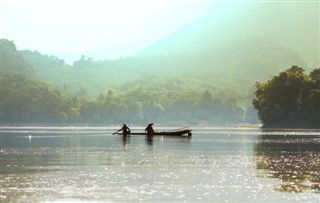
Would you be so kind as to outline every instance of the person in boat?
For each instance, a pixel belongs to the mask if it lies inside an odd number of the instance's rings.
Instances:
[[[152,123],[148,124],[148,125],[145,129],[145,133],[146,131],[148,135],[154,134],[155,132],[152,126],[154,124]]]
[[[114,133],[112,134],[116,134],[117,132],[122,131],[123,136],[124,135],[127,135],[131,133],[131,131],[129,127],[128,128],[126,124],[123,124],[123,127]]]

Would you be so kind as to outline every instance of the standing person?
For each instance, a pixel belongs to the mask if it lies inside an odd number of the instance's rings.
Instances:
[[[145,128],[145,132],[146,131],[148,135],[154,134],[155,130],[154,132],[153,126],[152,128],[153,123],[152,123],[148,124],[149,125]]]
[[[130,128],[126,126],[128,125],[124,124],[123,123],[123,127],[114,133],[112,134],[116,134],[118,132],[122,130],[122,133],[124,136],[130,134],[131,132]]]

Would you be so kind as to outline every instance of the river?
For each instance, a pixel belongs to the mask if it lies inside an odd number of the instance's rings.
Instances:
[[[0,199],[1,203],[10,202],[189,202],[320,202],[320,191],[310,189],[312,184],[320,183],[320,130],[269,130],[237,128],[193,128],[192,137],[155,137],[149,140],[144,136],[133,136],[124,138],[118,135],[112,135],[116,128],[68,127],[64,128],[42,127],[1,127],[1,147],[0,151],[1,171],[0,186],[1,190]],[[142,131],[142,128],[132,128],[134,132]]]

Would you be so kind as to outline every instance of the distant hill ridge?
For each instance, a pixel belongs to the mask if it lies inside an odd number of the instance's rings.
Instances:
[[[48,56],[37,52],[16,50],[14,43],[7,47],[2,46],[6,43],[1,43],[3,54],[1,65],[3,71],[19,71],[25,74],[35,75],[40,79],[65,89],[74,94],[80,93],[94,98],[100,93],[112,89],[130,88],[134,82],[146,77],[150,83],[152,77],[179,78],[194,82],[198,80],[204,82],[209,86],[213,86],[234,89],[238,91],[246,92],[253,88],[255,81],[262,81],[294,65],[304,67],[307,71],[317,67],[319,63],[319,30],[313,28],[318,27],[319,3],[314,2],[302,3],[297,2],[293,3],[266,3],[256,2],[248,3],[227,3],[217,2],[209,9],[206,16],[182,28],[176,32],[162,39],[133,56],[115,60],[99,60],[89,57],[83,56],[71,65],[66,64],[63,60],[53,56]],[[151,87],[156,85],[145,85]],[[188,80],[192,78],[197,80]]]

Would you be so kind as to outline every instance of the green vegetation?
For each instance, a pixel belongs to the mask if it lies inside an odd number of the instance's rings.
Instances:
[[[234,123],[244,122],[243,118],[244,110],[240,108],[235,99],[226,97],[224,101],[213,95],[208,90],[200,93],[196,91],[183,92],[174,90],[153,91],[144,89],[141,87],[125,92],[118,92],[110,90],[105,94],[100,94],[98,98],[94,100],[82,99],[76,96],[72,97],[68,95],[62,90],[52,87],[48,84],[21,74],[13,74],[7,73],[1,75],[1,123],[10,125],[29,124],[39,124],[43,125],[50,124],[68,125],[72,124],[87,125],[95,125],[116,124],[124,122],[135,124],[140,124],[150,122],[155,122],[169,125],[188,124],[196,125],[200,122],[211,123],[223,125]],[[221,91],[219,97],[223,95]]]
[[[83,57],[72,66],[66,65],[64,61],[52,56],[48,56],[35,52],[23,51],[21,56],[18,51],[14,49],[16,58],[14,60],[26,61],[30,70],[34,70],[35,75],[26,74],[22,71],[13,71],[6,69],[1,74],[1,125],[39,124],[44,125],[48,124],[55,125],[97,125],[116,124],[125,122],[135,124],[144,124],[148,122],[154,122],[166,125],[196,125],[200,124],[211,125],[232,125],[236,123],[255,121],[255,114],[250,114],[246,107],[249,95],[226,88],[218,88],[206,81],[188,76],[176,76],[164,77],[164,73],[157,76],[152,73],[138,71],[135,76],[126,64],[140,64],[139,60],[130,59],[115,61],[96,61]],[[94,79],[109,81],[104,85],[105,90],[95,97],[88,95],[87,87],[93,88],[97,84]],[[78,91],[70,91],[69,84],[79,82]],[[6,62],[7,58],[3,57],[1,62]],[[105,67],[106,63],[113,68]],[[105,85],[109,82],[116,85]],[[3,44],[12,42],[5,40]],[[120,73],[126,69],[125,75]],[[118,69],[113,66],[118,64]],[[5,45],[1,49],[6,50]],[[105,76],[99,78],[99,74]],[[32,66],[27,61],[31,61]],[[28,60],[21,57],[25,56]]]
[[[297,3],[291,2],[263,3],[259,2],[247,4],[239,3],[222,3],[217,2],[200,18],[181,28],[136,53],[135,55],[114,60],[106,60],[111,52],[117,52],[117,46],[112,50],[104,50],[105,45],[101,44],[101,49],[85,53],[70,65],[56,56],[45,55],[36,51],[17,50],[14,42],[6,39],[0,39],[1,45],[0,65],[1,73],[1,124],[15,124],[28,123],[32,124],[95,125],[116,124],[124,122],[142,124],[152,121],[167,125],[189,124],[194,125],[227,125],[259,123],[255,107],[265,127],[317,126],[319,119],[319,71],[315,70],[311,72],[311,68],[319,67],[319,33],[316,28],[319,24],[318,16],[319,10],[318,3]],[[270,75],[279,74],[267,83],[257,83],[254,88],[255,81],[267,81]],[[311,75],[306,75],[300,67],[304,67]],[[286,71],[293,63],[299,66]],[[133,42],[124,47],[139,46]],[[63,53],[66,58],[71,53]]]
[[[12,41],[5,39],[0,39],[0,53],[1,51],[0,60],[1,60],[0,67],[1,73],[6,72],[11,72],[22,73],[28,75],[32,75],[34,74],[32,66],[30,62],[23,57],[19,51],[18,52],[15,45]]]
[[[87,97],[92,99],[98,96],[102,92],[110,88],[115,88],[126,81],[132,81],[138,78],[140,71],[134,72],[129,64],[134,67],[135,61],[131,59],[111,61],[96,61],[92,58],[88,58],[83,55],[80,59],[74,62],[73,65],[68,65],[62,60],[54,56],[44,55],[35,51],[33,52],[26,50],[20,52],[32,64],[35,73],[38,78],[51,84],[62,88],[71,94],[83,97]]]
[[[256,97],[253,101],[253,105],[258,111],[258,115],[261,121],[264,125],[264,127],[294,127],[298,128],[305,127],[310,127],[319,128],[320,122],[320,69],[315,69],[308,75],[305,74],[303,68],[297,66],[293,66],[285,71],[279,73],[279,75],[274,77],[266,83],[256,83],[256,89],[255,93]]]
[[[1,82],[1,124],[14,124],[25,123],[29,124],[34,123],[43,124],[57,122],[66,120],[68,115],[66,114],[74,104],[70,103],[67,96],[60,91],[49,86],[49,85],[24,75],[7,73],[5,74],[1,74],[0,78]]]
[[[174,82],[173,78],[177,78],[181,81],[186,80],[180,86],[188,86],[185,89],[200,87],[199,92],[205,91],[207,86],[223,89],[233,90],[230,95],[235,92],[242,95],[252,91],[253,85],[256,80],[261,81],[266,80],[269,75],[273,75],[283,70],[283,68],[296,64],[303,67],[307,65],[294,50],[284,47],[279,44],[272,41],[257,37],[243,38],[229,42],[217,47],[214,43],[206,43],[206,46],[202,44],[203,50],[199,50],[200,44],[193,43],[200,40],[194,39],[188,43],[189,47],[188,52],[181,47],[176,47],[173,54],[174,47],[162,47],[161,52],[153,55],[148,55],[138,54],[137,56],[124,58],[116,60],[97,60],[83,55],[71,65],[65,64],[65,62],[57,57],[44,55],[37,52],[25,51],[19,51],[31,64],[36,75],[39,79],[64,89],[73,95],[94,99],[102,92],[106,93],[110,89],[115,89],[123,91],[128,91],[133,86],[142,86],[147,89],[151,88],[150,90],[156,89],[168,80]],[[249,107],[251,98],[247,102],[245,108]],[[145,51],[149,54],[154,52]],[[160,84],[155,83],[156,79]]]
[[[138,56],[109,61],[96,60],[83,56],[71,65],[56,57],[44,55],[35,51],[18,51],[12,41],[6,40],[1,40],[1,49],[3,53],[1,60],[1,125],[17,125],[26,124],[39,125],[109,125],[122,123],[139,124],[154,122],[164,125],[195,125],[228,126],[243,123],[258,123],[257,117],[251,103],[254,91],[251,85],[254,79],[263,78],[267,75],[279,70],[278,66],[282,66],[290,61],[295,61],[299,64],[305,64],[294,51],[287,48],[281,48],[276,44],[269,41],[245,40],[234,43],[233,48],[230,44],[220,50],[210,48],[201,54],[197,54],[176,56],[172,55]],[[262,103],[267,96],[259,92],[264,92],[268,85],[257,83],[256,99],[254,104],[259,113],[261,121],[267,126],[283,120],[289,124],[294,124],[298,117],[307,122],[314,123],[312,119],[319,118],[318,102],[319,98],[319,89],[314,87],[319,81],[316,70],[309,77],[304,75],[302,70],[298,68],[288,75],[296,75],[290,88],[299,92],[292,91],[286,99],[278,99],[284,103],[269,104]],[[307,86],[310,90],[308,95],[293,102],[293,97],[301,94]],[[271,113],[275,105],[279,114],[279,108],[283,107],[281,116]],[[286,120],[285,111],[290,111],[290,120]],[[301,90],[299,85],[307,83],[309,81]],[[211,56],[211,51],[220,54]],[[247,48],[243,54],[243,46]],[[286,90],[278,94],[286,94]],[[274,60],[276,54],[279,60]],[[276,122],[272,117],[277,118]]]

